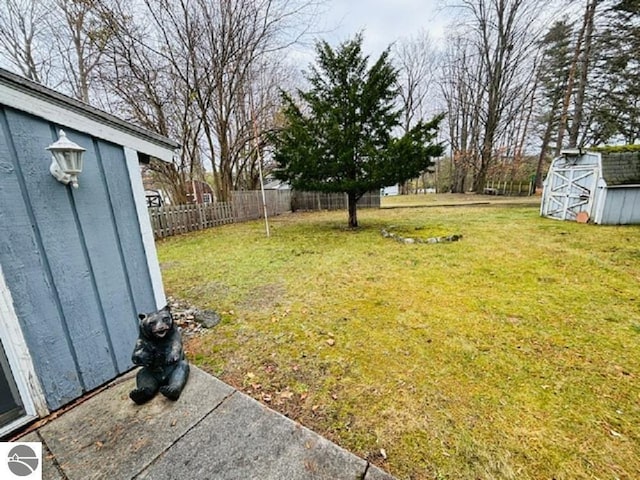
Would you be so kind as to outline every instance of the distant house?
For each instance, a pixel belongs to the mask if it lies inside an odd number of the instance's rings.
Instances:
[[[211,186],[207,183],[202,181],[197,180],[193,180],[187,184],[187,195],[191,203],[202,204],[208,204],[212,203],[215,199],[215,195],[213,190]]]
[[[575,220],[580,217],[597,224],[640,224],[640,151],[633,151],[617,153],[604,153],[588,151],[568,150],[559,157],[553,160],[543,186],[541,206],[541,216],[563,220]]]
[[[170,161],[178,144],[6,71],[0,71],[0,344],[0,438],[27,422],[59,408],[132,368],[131,353],[137,334],[137,313],[151,311],[164,304],[165,299],[139,167],[139,158],[148,156]],[[51,153],[45,149],[57,140],[61,128],[68,139],[84,149],[84,167],[78,178],[78,189],[60,182],[50,173]]]
[[[148,207],[159,207],[165,205],[169,205],[173,203],[169,194],[157,180],[155,175],[148,162],[141,164],[142,179]],[[192,180],[185,183],[184,187],[187,198],[187,203],[207,204],[215,202],[215,194],[213,188],[206,182],[198,180]]]

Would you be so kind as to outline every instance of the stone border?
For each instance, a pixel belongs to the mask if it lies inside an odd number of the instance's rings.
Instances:
[[[425,238],[427,239],[404,237],[400,236],[392,232],[390,232],[386,229],[382,229],[381,233],[384,238],[390,238],[395,240],[400,243],[409,244],[428,244],[443,243],[454,242],[459,240],[464,237],[460,234],[455,234],[447,236]]]
[[[216,326],[221,320],[220,314],[211,310],[201,310],[193,306],[172,297],[168,297],[168,305],[170,306],[172,314],[176,323],[181,330],[183,336],[187,337],[197,335],[203,333],[207,330]]]

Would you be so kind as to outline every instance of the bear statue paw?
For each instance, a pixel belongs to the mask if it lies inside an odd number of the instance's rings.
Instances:
[[[160,388],[160,392],[167,398],[174,401],[178,399],[181,393],[181,390],[175,387],[174,387],[166,385]]]
[[[150,400],[154,396],[153,392],[149,389],[143,388],[136,388],[129,393],[129,397],[138,405],[142,404]]]

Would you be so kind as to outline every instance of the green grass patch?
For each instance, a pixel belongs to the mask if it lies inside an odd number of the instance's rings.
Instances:
[[[346,212],[301,213],[271,218],[271,238],[266,238],[262,221],[231,225],[160,241],[158,249],[167,294],[222,313],[223,322],[206,334],[189,340],[186,347],[192,362],[403,479],[513,479],[640,478],[640,235],[640,228],[584,225],[539,218],[537,206],[489,206],[402,208],[358,211],[361,229],[346,230]],[[409,236],[464,235],[459,242],[406,245],[382,237],[381,230],[393,225]]]

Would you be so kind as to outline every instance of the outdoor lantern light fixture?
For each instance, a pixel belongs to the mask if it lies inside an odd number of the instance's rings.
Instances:
[[[58,141],[45,148],[52,153],[52,162],[50,166],[50,173],[60,182],[66,184],[71,184],[74,188],[78,188],[78,181],[77,176],[81,173],[83,166],[83,157],[85,149],[68,139],[64,131],[60,129]]]

